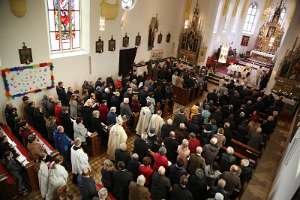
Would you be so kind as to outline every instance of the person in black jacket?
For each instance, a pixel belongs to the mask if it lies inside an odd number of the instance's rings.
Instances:
[[[182,175],[180,178],[180,183],[174,185],[171,194],[171,200],[192,200],[194,199],[191,192],[187,189],[188,179],[186,175]]]
[[[139,158],[140,163],[141,162],[143,158],[144,157],[148,155],[148,152],[149,146],[146,141],[146,135],[144,134],[142,134],[141,137],[137,137],[134,142],[134,145],[133,152],[138,154]]]
[[[199,200],[205,200],[208,196],[207,186],[207,182],[205,177],[203,169],[199,168],[195,171],[195,174],[190,175],[188,179],[188,182],[187,187],[191,192],[193,196],[194,199]]]
[[[165,168],[162,166],[161,165],[156,173],[155,171],[152,177],[151,194],[152,200],[155,200],[168,199],[169,193],[171,189],[171,184],[169,178],[165,176]]]
[[[98,195],[98,193],[96,189],[96,184],[94,179],[90,176],[90,172],[89,169],[84,169],[82,175],[79,175],[77,179],[78,186],[80,191],[81,199],[84,200],[90,200],[94,198],[92,197],[97,197]]]
[[[126,143],[121,143],[120,146],[120,148],[116,149],[115,152],[115,162],[118,163],[119,161],[123,161],[125,164],[126,167],[127,165],[127,164],[130,159],[130,154],[128,150],[127,151],[127,147]]]
[[[176,139],[176,136],[174,131],[171,131],[169,135],[169,137],[165,138],[164,143],[165,146],[167,150],[167,154],[166,155],[169,161],[173,163],[175,163],[177,158],[177,150],[179,143]]]
[[[177,184],[179,184],[180,180],[180,177],[183,175],[187,175],[187,172],[185,168],[184,167],[184,163],[183,159],[179,158],[178,158],[176,163],[171,165],[169,168],[169,172],[168,175],[171,181],[172,185]]]
[[[62,103],[62,105],[67,106],[68,106],[67,97],[67,95],[64,87],[63,86],[63,82],[60,81],[56,87],[56,91],[58,96],[58,98]]]
[[[173,125],[173,121],[172,119],[168,119],[166,124],[163,125],[161,129],[161,138],[164,139],[167,137],[169,137],[169,134],[170,132],[175,130],[175,127]]]
[[[241,162],[241,172],[240,177],[241,181],[241,185],[243,185],[247,182],[249,182],[252,177],[252,175],[253,169],[248,165],[250,164],[248,159],[242,159]]]
[[[128,199],[129,191],[128,187],[131,180],[132,182],[133,178],[133,177],[131,173],[126,169],[125,168],[125,163],[122,161],[121,161],[117,163],[117,171],[113,173],[113,177],[112,178],[113,182],[113,186],[112,191],[113,195],[119,200],[126,200]]]
[[[137,177],[139,172],[139,167],[141,163],[139,161],[139,155],[137,153],[133,153],[131,157],[131,160],[128,161],[127,166],[127,170],[132,173],[133,177],[133,178],[135,181]]]

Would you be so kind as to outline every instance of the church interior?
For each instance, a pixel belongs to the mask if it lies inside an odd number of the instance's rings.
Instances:
[[[0,67],[2,78],[0,84],[0,199],[47,200],[206,200],[296,200],[300,198],[300,0],[0,0]]]

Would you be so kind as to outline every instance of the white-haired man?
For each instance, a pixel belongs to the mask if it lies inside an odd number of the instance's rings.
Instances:
[[[149,189],[146,187],[144,185],[146,181],[146,178],[142,175],[141,175],[137,177],[137,179],[136,183],[132,181],[130,182],[129,187],[129,200],[149,200],[151,195],[150,194]]]
[[[156,200],[167,199],[169,193],[171,189],[171,184],[169,178],[165,176],[165,168],[162,166],[161,165],[156,173],[155,171],[152,177],[151,196],[153,200]]]
[[[202,154],[205,159],[205,160],[208,165],[212,165],[219,151],[219,149],[217,145],[218,140],[216,139],[218,138],[212,137],[209,144],[204,145],[203,152]]]
[[[118,116],[117,121],[117,123],[111,127],[109,134],[108,144],[107,153],[110,159],[113,160],[115,159],[115,150],[118,148],[120,148],[120,144],[128,142],[127,141],[127,135],[123,127],[122,126],[123,120],[121,116]]]
[[[201,146],[198,146],[196,149],[196,153],[191,154],[190,159],[189,158],[187,169],[190,174],[194,174],[197,168],[202,168],[204,170],[206,165],[205,163],[205,159],[201,156],[203,150]]]

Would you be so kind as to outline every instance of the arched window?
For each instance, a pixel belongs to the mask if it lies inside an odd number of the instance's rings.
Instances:
[[[50,44],[50,52],[58,52],[71,51],[75,49],[80,49],[81,23],[80,16],[80,0],[47,0],[48,8],[48,25]]]
[[[257,12],[257,4],[255,3],[251,3],[248,9],[246,18],[244,24],[243,28],[243,32],[248,33],[253,33],[255,25],[255,20]]]
[[[279,23],[281,26],[282,27],[284,23],[286,16],[286,8],[283,8],[281,11],[280,18],[279,19]]]

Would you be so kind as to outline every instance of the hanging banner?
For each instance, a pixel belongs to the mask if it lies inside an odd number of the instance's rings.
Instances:
[[[35,93],[40,91],[43,89],[50,89],[54,87],[53,67],[52,63],[41,63],[37,64],[25,66],[21,66],[10,68],[6,68],[1,70],[1,72],[7,97],[18,97],[23,96],[29,93]]]

